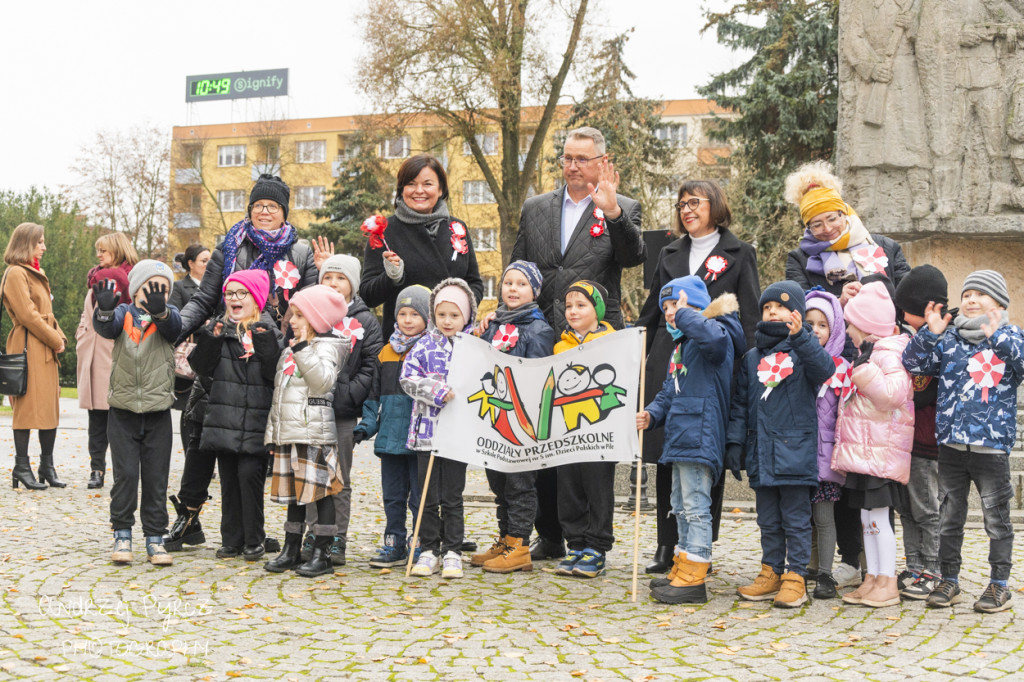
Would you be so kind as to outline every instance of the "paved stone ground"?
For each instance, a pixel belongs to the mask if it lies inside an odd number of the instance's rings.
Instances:
[[[750,515],[728,513],[716,552],[711,602],[697,609],[652,604],[643,585],[636,604],[630,601],[631,516],[616,515],[618,541],[607,576],[591,581],[561,577],[539,570],[499,577],[471,568],[463,580],[406,579],[401,571],[383,573],[366,566],[383,526],[376,462],[366,445],[357,451],[349,564],[332,575],[315,579],[265,573],[259,565],[214,558],[220,510],[216,498],[202,514],[210,540],[204,547],[176,554],[173,567],[155,568],[138,559],[132,566],[116,567],[109,562],[108,487],[98,494],[85,488],[88,466],[84,420],[73,402],[65,401],[66,413],[58,440],[58,467],[69,488],[36,492],[3,488],[0,499],[0,678],[119,680],[158,676],[163,680],[308,679],[671,680],[679,679],[930,680],[972,676],[980,679],[1021,678],[1023,628],[1012,611],[986,616],[972,612],[971,603],[984,586],[986,544],[980,528],[969,530],[963,581],[968,600],[950,610],[928,610],[919,602],[876,611],[823,600],[790,612],[739,600],[733,590],[753,577],[759,566],[758,530]],[[483,544],[494,527],[491,507],[480,502],[467,505],[467,534]],[[8,471],[13,461],[9,421],[0,420],[0,470]],[[267,503],[268,529],[279,537],[284,508]],[[470,491],[477,496],[487,489],[482,472],[470,471]],[[653,519],[643,517],[641,547],[653,546]],[[170,489],[175,490],[181,471],[181,454],[176,452]]]

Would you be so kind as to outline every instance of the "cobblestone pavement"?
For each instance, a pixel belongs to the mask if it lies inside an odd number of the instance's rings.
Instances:
[[[73,402],[64,401],[67,410],[58,439],[57,467],[69,488],[34,492],[4,486],[0,498],[0,678],[120,680],[159,675],[162,680],[280,679],[284,680],[335,679],[549,680],[802,679],[929,680],[971,676],[982,679],[1021,678],[1023,628],[1012,610],[983,617],[970,609],[984,585],[986,546],[983,530],[973,528],[965,541],[964,602],[950,610],[928,610],[919,602],[876,611],[823,600],[789,612],[739,600],[733,590],[753,577],[759,568],[758,530],[752,518],[727,512],[721,540],[716,546],[711,602],[701,607],[668,607],[651,603],[642,582],[637,603],[630,602],[632,516],[616,515],[618,543],[605,576],[591,581],[559,577],[543,570],[499,576],[468,568],[463,580],[405,579],[403,571],[379,571],[366,566],[383,526],[376,462],[366,445],[357,450],[349,565],[318,579],[264,573],[260,565],[214,558],[220,513],[216,483],[203,517],[208,537],[207,545],[175,555],[173,567],[155,568],[144,561],[136,543],[136,563],[122,567],[109,563],[108,486],[102,491],[86,490],[88,462],[84,424]],[[467,536],[484,544],[495,527],[491,507],[484,503],[467,504]],[[0,470],[8,471],[13,462],[9,419],[0,421]],[[267,502],[267,530],[279,537],[285,509]],[[643,516],[641,548],[653,546],[653,518]],[[470,471],[470,492],[480,494],[487,488],[482,472]],[[181,471],[181,454],[176,452],[170,488],[175,491]]]

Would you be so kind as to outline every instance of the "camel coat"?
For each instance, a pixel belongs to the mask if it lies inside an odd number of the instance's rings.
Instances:
[[[27,392],[22,396],[13,398],[13,429],[56,429],[59,419],[59,381],[57,352],[67,341],[53,313],[49,283],[45,273],[27,265],[10,265],[3,275],[3,302],[14,323],[13,328],[8,337],[6,347],[8,353],[22,353],[25,346],[25,330],[28,329],[28,373]]]
[[[93,301],[93,294],[90,289],[86,296],[82,315],[75,335],[77,356],[77,383],[80,408],[88,410],[109,410],[107,398],[111,373],[112,356],[114,341],[100,336],[93,327],[93,312],[95,305]]]

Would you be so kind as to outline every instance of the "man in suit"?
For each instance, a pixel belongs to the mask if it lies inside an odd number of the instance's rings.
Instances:
[[[641,208],[638,202],[617,193],[620,178],[607,156],[604,135],[596,128],[582,127],[568,133],[560,159],[565,185],[561,188],[526,200],[522,209],[519,230],[510,260],[525,260],[535,262],[544,277],[537,303],[556,333],[566,328],[564,313],[564,293],[573,282],[584,279],[595,281],[604,286],[608,293],[605,318],[616,330],[624,327],[620,306],[622,268],[641,265],[648,255],[641,231]],[[557,558],[566,555],[557,513],[557,492],[556,471],[552,468],[539,470],[537,480],[538,512],[535,524],[537,537],[530,551],[534,559]]]

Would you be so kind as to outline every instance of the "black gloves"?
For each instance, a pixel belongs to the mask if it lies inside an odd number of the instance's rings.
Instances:
[[[869,362],[873,348],[874,342],[865,341],[860,344],[860,354],[851,365],[855,368]]]
[[[110,313],[117,307],[121,294],[115,290],[116,282],[112,279],[104,279],[93,285],[92,289],[95,303],[98,309],[104,313]]]
[[[264,322],[258,321],[250,325],[249,329],[253,334],[257,334],[264,333],[270,331],[270,326]]]
[[[730,443],[726,445],[725,456],[725,466],[738,481],[742,481],[741,471],[744,465],[744,445],[734,443]]]
[[[355,444],[358,444],[366,440],[367,440],[367,434],[365,430],[358,426],[353,429],[353,439]]]
[[[155,282],[149,282],[147,286],[143,288],[144,302],[144,307],[149,314],[154,318],[161,319],[165,317],[167,313],[167,298],[169,291],[169,287],[165,284],[159,284]]]

